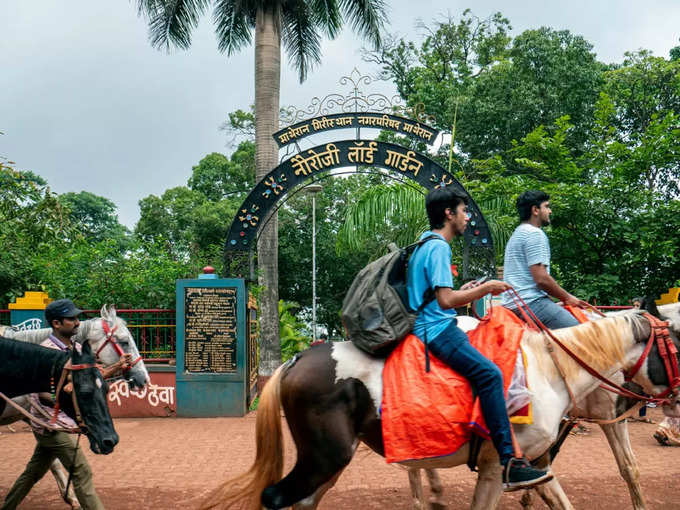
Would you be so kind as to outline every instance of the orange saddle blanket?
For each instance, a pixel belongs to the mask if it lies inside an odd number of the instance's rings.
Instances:
[[[423,342],[413,335],[409,335],[395,349],[386,360],[383,373],[382,428],[386,462],[397,462],[406,460],[430,458],[452,454],[470,439],[473,432],[488,438],[488,431],[484,422],[478,400],[474,399],[469,382],[430,353],[430,372],[425,372],[425,355]],[[478,327],[468,333],[472,345],[488,358],[495,362],[502,371],[506,393],[511,380],[521,339],[526,326],[514,313],[502,307],[495,307]]]

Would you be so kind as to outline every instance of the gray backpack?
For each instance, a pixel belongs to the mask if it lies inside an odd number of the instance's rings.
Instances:
[[[418,313],[434,299],[434,292],[431,288],[425,293],[423,302],[417,311],[412,310],[409,305],[406,280],[408,260],[413,250],[430,240],[439,238],[433,235],[401,249],[397,249],[370,263],[358,273],[344,299],[341,315],[349,339],[360,349],[375,356],[386,356],[412,329]]]

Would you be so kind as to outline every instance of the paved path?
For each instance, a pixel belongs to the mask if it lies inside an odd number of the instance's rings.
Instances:
[[[114,453],[108,456],[100,456],[87,452],[95,477],[95,484],[107,510],[130,510],[194,508],[196,499],[225,478],[235,476],[248,468],[254,456],[255,413],[242,418],[187,419],[170,418],[118,419],[114,422],[121,439]],[[631,507],[625,483],[619,476],[613,457],[599,428],[592,426],[590,434],[569,437],[554,468],[576,509],[621,510]],[[403,470],[389,465],[365,447],[361,447],[335,488],[328,493],[321,506],[324,510],[349,509],[376,509],[405,510],[411,508],[407,477]],[[641,468],[643,485],[650,510],[680,509],[680,448],[661,447],[651,438],[656,425],[633,423],[629,427]],[[4,498],[8,489],[24,467],[33,450],[34,437],[22,423],[15,434],[5,427],[0,427],[0,451],[3,455],[0,473],[0,498]],[[475,475],[463,467],[440,472],[444,481],[447,501],[452,510],[469,508]],[[33,490],[20,508],[26,510],[63,510],[67,508],[59,498],[54,480],[48,474]],[[503,496],[501,509],[519,509],[518,494]],[[294,446],[287,438],[287,467],[294,461]],[[651,415],[658,422],[661,413],[654,409]]]

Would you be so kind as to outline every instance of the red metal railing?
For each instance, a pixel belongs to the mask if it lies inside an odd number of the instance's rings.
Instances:
[[[117,316],[126,321],[127,326],[134,338],[141,355],[146,362],[158,362],[163,363],[175,358],[176,348],[175,321],[175,309],[117,309]],[[100,316],[100,310],[84,310],[83,315],[87,318],[95,318]]]

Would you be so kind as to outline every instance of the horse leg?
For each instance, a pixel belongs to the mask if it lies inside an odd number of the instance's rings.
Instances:
[[[546,504],[551,510],[574,510],[574,509],[556,477],[553,477],[553,479],[534,488]]]
[[[443,498],[443,485],[436,469],[424,469],[430,486],[430,497],[429,506],[430,510],[445,510],[447,507]]]
[[[412,499],[413,501],[413,508],[416,510],[425,510],[424,501],[423,488],[420,468],[407,468]]]
[[[332,482],[349,463],[358,445],[358,441],[350,418],[342,406],[328,411],[320,415],[294,415],[286,410],[286,417],[298,451],[298,456],[295,466],[281,481],[266,488],[262,493],[262,503],[268,509],[280,509],[297,504],[317,504],[325,490],[316,494],[323,486]]]
[[[641,488],[639,478],[639,469],[630,441],[627,424],[623,421],[611,424],[602,424],[601,427],[605,434],[616,460],[621,475],[627,483],[634,510],[645,510],[646,507]]]
[[[471,510],[492,510],[496,508],[503,492],[502,483],[502,467],[500,464],[499,459],[490,441],[485,441],[480,452],[478,463],[478,478],[475,489],[471,506]]]
[[[313,495],[294,504],[292,508],[294,510],[316,510],[317,507],[321,499],[329,489],[333,487],[339,478],[344,469],[339,472],[330,480],[317,489]]]
[[[523,510],[531,510],[533,507],[533,494],[532,490],[529,489],[524,491],[522,496],[520,500],[520,506],[521,504]]]
[[[63,495],[68,481],[67,474],[65,471],[63,466],[59,460],[55,458],[49,467],[54,477],[61,495]],[[81,507],[73,489],[73,485],[70,485],[66,497],[73,510],[79,510]]]

